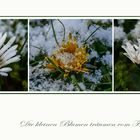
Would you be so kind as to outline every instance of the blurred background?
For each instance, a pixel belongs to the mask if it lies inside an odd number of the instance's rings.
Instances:
[[[122,54],[125,52],[122,48],[121,46],[127,41],[129,41],[138,45],[137,39],[140,38],[140,20],[134,19],[120,19],[114,21],[115,26],[114,39],[115,37],[114,52],[114,57],[115,69],[114,67],[115,75],[115,90],[120,91],[140,91],[140,68],[139,68],[130,60],[125,56]]]
[[[28,81],[27,83],[28,75],[28,67],[27,69],[28,55],[27,51],[28,43],[28,20],[24,19],[1,19],[0,22],[0,37],[5,33],[7,33],[8,36],[5,42],[6,44],[11,37],[16,36],[16,41],[12,44],[18,44],[18,53],[16,53],[21,55],[21,60],[18,62],[7,65],[12,68],[12,69],[11,73],[10,71],[7,77],[1,76],[0,77],[0,91],[27,91],[28,89]]]

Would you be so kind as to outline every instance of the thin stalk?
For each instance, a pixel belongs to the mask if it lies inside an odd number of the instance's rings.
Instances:
[[[31,66],[33,66],[39,63],[40,61],[41,60],[30,63]]]
[[[34,47],[38,49],[43,53],[44,53],[44,50],[36,46],[31,45],[33,46],[31,47]]]
[[[100,27],[97,28],[86,38],[84,42],[86,43],[93,34],[98,30],[99,30]]]
[[[63,27],[64,31],[63,38],[63,42],[65,39],[65,34],[66,30],[64,25],[61,20],[58,19],[58,20],[61,24]]]
[[[55,63],[48,57],[47,56],[48,61],[60,72],[64,75],[64,71],[62,69],[55,65]]]
[[[54,38],[56,42],[57,45],[60,46],[56,36],[56,33],[54,28],[53,21],[51,19],[51,24],[53,32]]]
[[[18,51],[19,55],[23,49],[25,45],[28,40],[27,33],[25,36],[25,41],[23,43],[22,47],[20,47],[20,49]]]
[[[104,83],[99,83],[96,85],[106,85],[113,84],[111,82],[108,82]]]

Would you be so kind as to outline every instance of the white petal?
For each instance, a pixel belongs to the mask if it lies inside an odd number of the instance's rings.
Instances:
[[[8,54],[14,52],[12,51],[18,52],[16,50],[18,46],[19,45],[15,45],[13,46],[6,51],[1,57],[7,57],[5,56],[10,55]]]
[[[8,74],[4,72],[0,72],[0,75],[4,76],[8,76]]]
[[[2,55],[7,49],[11,47],[11,46],[14,42],[16,38],[17,37],[12,37],[8,42],[7,44],[2,47],[0,51],[0,55]]]
[[[135,63],[135,59],[134,59],[129,55],[126,53],[122,53],[129,58],[133,63]]]
[[[9,67],[4,67],[6,68],[2,68],[1,67],[0,72],[9,72],[13,70]]]
[[[124,53],[125,57],[126,56],[134,63],[140,64],[140,39],[138,39],[138,42],[139,46],[135,45],[136,44],[132,45],[130,42],[126,42],[126,46],[123,45],[122,48],[128,53]]]
[[[0,49],[1,47],[4,43],[6,39],[7,35],[7,33],[5,33],[0,40]]]
[[[138,40],[139,48],[140,46],[140,39],[136,39]]]
[[[16,55],[17,51],[16,50],[9,53],[5,56],[6,55],[1,56],[1,58],[5,61],[9,60],[11,58]]]
[[[125,44],[128,46],[124,46],[123,44],[122,48],[127,52],[130,57],[134,58],[136,54],[136,52],[132,45],[128,42]]]
[[[133,45],[132,45],[128,42],[125,44],[127,45],[127,49],[133,53],[135,53],[135,49],[134,49]]]
[[[136,63],[140,64],[140,51],[137,57],[137,61],[139,62]]]
[[[20,55],[18,55],[14,57],[5,62],[5,65],[7,65],[14,62],[18,62],[20,59]]]
[[[137,50],[140,48],[138,46],[134,44],[134,48]]]

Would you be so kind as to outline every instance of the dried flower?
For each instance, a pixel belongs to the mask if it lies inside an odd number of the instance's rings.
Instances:
[[[66,77],[69,73],[70,72],[74,71],[75,72],[87,72],[87,69],[83,67],[83,65],[86,61],[87,63],[87,58],[88,54],[86,52],[86,48],[83,44],[81,47],[78,47],[78,44],[76,38],[72,37],[72,35],[70,32],[68,39],[68,41],[63,41],[61,47],[60,47],[53,53],[51,57],[49,57],[49,58],[53,63],[54,64],[50,63],[46,67],[52,70],[55,70],[57,66],[58,67],[65,71],[65,75]],[[46,57],[47,61],[48,59],[48,57]]]

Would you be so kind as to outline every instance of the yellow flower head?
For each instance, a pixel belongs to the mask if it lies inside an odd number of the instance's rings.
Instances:
[[[82,45],[81,47],[78,47],[78,44],[76,38],[72,37],[72,35],[70,32],[68,39],[68,41],[63,41],[61,47],[53,53],[51,57],[49,58],[53,63],[53,64],[51,63],[47,65],[47,69],[48,68],[52,70],[53,70],[57,69],[55,68],[58,67],[64,70],[65,74],[68,75],[70,71],[71,73],[72,71],[77,72],[87,72],[87,69],[83,67],[83,65],[86,61],[87,63],[87,58],[88,54],[86,52],[86,47]],[[48,59],[48,57],[45,58]]]

